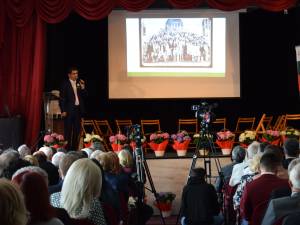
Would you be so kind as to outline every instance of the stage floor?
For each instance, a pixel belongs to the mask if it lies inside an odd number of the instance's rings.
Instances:
[[[181,202],[181,193],[183,188],[187,181],[189,171],[191,166],[193,153],[189,154],[185,157],[177,157],[175,153],[169,153],[172,155],[166,155],[165,158],[152,158],[149,152],[146,159],[156,192],[172,192],[176,194],[176,197],[173,203],[173,207],[172,214],[177,215],[178,214]],[[222,167],[232,162],[229,156],[221,156],[219,157],[211,158],[210,162],[211,168],[211,172],[212,178],[209,180],[211,184],[215,184],[215,177],[218,176],[217,166],[216,166],[219,162]],[[151,189],[148,180],[145,186],[146,188],[147,203],[152,206],[156,215],[160,214],[157,209],[153,204],[155,199],[154,194],[149,191],[148,188]],[[196,162],[196,167],[204,167],[204,158],[197,157]]]

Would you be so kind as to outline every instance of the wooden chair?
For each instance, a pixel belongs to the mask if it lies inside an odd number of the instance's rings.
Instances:
[[[115,122],[117,127],[117,132],[119,132],[125,134],[126,134],[127,131],[129,127],[133,125],[132,120],[128,119],[129,120],[117,120],[116,118]]]
[[[290,126],[291,127],[296,128],[294,129],[300,128],[300,114],[286,114],[284,120],[283,126],[282,129],[286,129],[285,128]]]
[[[238,118],[235,129],[234,133],[235,135],[236,142],[238,142],[239,135],[246,130],[254,130],[254,126],[256,118],[254,117],[238,117]]]
[[[217,132],[221,130],[225,130],[226,128],[227,119],[225,117],[223,118],[216,118],[211,124],[211,128],[212,132]]]
[[[285,115],[279,115],[276,120],[274,125],[273,126],[273,130],[277,130],[278,131],[283,130],[285,118]]]
[[[108,152],[109,150],[110,152],[111,148],[109,144],[109,137],[114,134],[113,133],[110,125],[108,121],[109,120],[94,120],[94,123],[98,132],[99,135],[102,136],[104,144],[104,146]]]
[[[266,114],[263,114],[255,130],[257,134],[260,134],[266,132],[266,130],[270,128],[271,127],[271,123],[273,118],[273,116],[271,116],[267,117]]]
[[[161,131],[160,122],[158,119],[153,119],[155,120],[141,120],[141,130],[142,134],[146,136],[146,137],[151,135],[152,133],[157,131]]]
[[[192,139],[192,140],[189,145],[188,149],[194,149],[196,148],[196,144],[194,144],[193,138],[194,134],[198,133],[199,132],[198,127],[198,123],[197,119],[193,118],[194,119],[178,119],[178,131],[182,131],[183,130],[187,131],[190,136]]]
[[[97,129],[95,125],[93,120],[90,120],[82,118],[81,121],[81,127],[82,135],[85,135],[87,133],[92,134],[90,133],[99,134]]]
[[[192,136],[196,133],[198,133],[198,123],[197,119],[178,119],[178,131],[184,130],[186,131]]]

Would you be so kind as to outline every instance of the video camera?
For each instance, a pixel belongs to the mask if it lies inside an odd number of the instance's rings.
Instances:
[[[195,116],[197,119],[201,119],[201,123],[205,123],[207,124],[211,122],[215,119],[215,115],[212,111],[212,109],[217,108],[218,104],[217,103],[209,104],[206,102],[201,102],[200,105],[192,105],[191,109],[193,110],[191,111],[195,111]]]

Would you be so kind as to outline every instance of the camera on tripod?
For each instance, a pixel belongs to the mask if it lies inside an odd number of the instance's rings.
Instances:
[[[212,109],[216,108],[218,106],[217,103],[209,104],[206,102],[201,102],[200,105],[192,105],[191,109],[193,110],[191,111],[195,111],[195,116],[196,118],[201,120],[201,123],[209,124],[211,121],[212,123],[215,118],[215,114],[212,111]]]

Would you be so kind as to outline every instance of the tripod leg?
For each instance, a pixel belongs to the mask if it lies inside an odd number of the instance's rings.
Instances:
[[[145,159],[143,161],[144,170],[145,168],[146,175],[148,179],[151,189],[150,191],[153,193],[157,204],[159,203],[158,200],[158,195],[155,188],[150,172],[148,165]],[[165,225],[165,221],[163,215],[162,217],[162,212],[160,208],[159,207],[160,216],[162,220],[163,224],[164,225]]]

